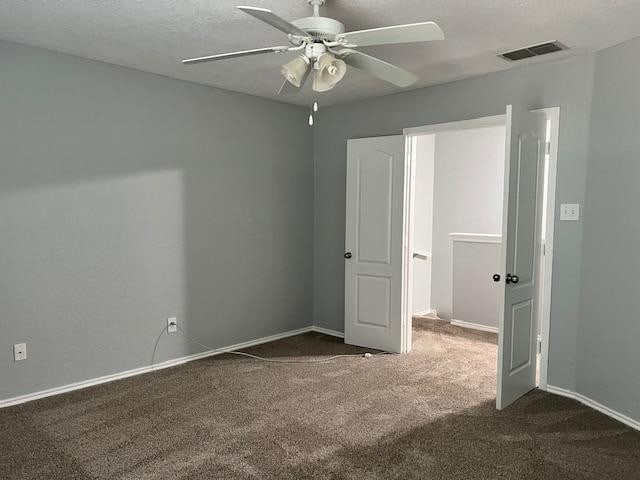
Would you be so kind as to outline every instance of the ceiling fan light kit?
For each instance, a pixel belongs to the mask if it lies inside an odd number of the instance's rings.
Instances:
[[[356,50],[357,47],[367,46],[440,40],[444,39],[444,34],[437,24],[429,21],[411,24],[392,26],[349,32],[345,32],[345,26],[337,20],[320,16],[320,8],[327,0],[307,0],[314,10],[312,16],[288,22],[267,9],[257,7],[239,6],[240,10],[287,34],[290,46],[276,46],[182,60],[184,64],[195,64],[267,53],[298,52],[298,56],[280,68],[285,80],[277,94],[282,95],[300,92],[312,70],[314,77],[311,89],[317,92],[325,92],[335,87],[344,77],[348,66],[355,68],[400,87],[408,87],[417,81],[418,77],[407,71],[384,61]],[[310,115],[310,125],[314,121]]]

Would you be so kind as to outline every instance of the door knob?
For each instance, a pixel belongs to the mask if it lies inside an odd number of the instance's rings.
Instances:
[[[517,275],[513,275],[509,273],[508,273],[505,280],[507,284],[514,283],[512,284],[516,284],[519,282],[519,278]]]
[[[493,275],[492,278],[494,282],[498,282],[502,279],[501,278],[500,274],[497,274],[497,273]]]
[[[351,252],[347,252],[344,254],[344,258],[347,259],[348,259],[352,258],[352,254]]]

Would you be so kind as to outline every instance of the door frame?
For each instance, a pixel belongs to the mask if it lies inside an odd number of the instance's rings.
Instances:
[[[560,121],[560,106],[531,110],[544,114],[550,123],[550,138],[546,139],[548,145],[547,150],[549,157],[547,185],[546,221],[545,232],[545,255],[541,257],[544,266],[543,277],[540,287],[542,291],[542,304],[539,309],[540,315],[540,364],[538,382],[538,388],[546,391],[548,383],[548,366],[550,335],[553,261],[555,233],[557,173],[558,152]]]
[[[407,353],[411,350],[412,334],[412,302],[413,264],[412,260],[413,244],[413,226],[415,187],[415,136],[493,126],[506,125],[506,114],[499,114],[451,122],[439,123],[403,129],[405,137],[405,174],[403,204],[403,219],[401,311],[402,353]],[[543,113],[551,124],[551,134],[549,152],[549,172],[547,182],[546,228],[546,254],[544,258],[544,279],[540,286],[543,290],[542,299],[540,325],[541,347],[540,351],[539,388],[547,390],[548,363],[550,332],[550,314],[552,283],[552,272],[555,225],[557,165],[560,107],[549,107],[530,111]],[[502,248],[506,247],[503,241]]]

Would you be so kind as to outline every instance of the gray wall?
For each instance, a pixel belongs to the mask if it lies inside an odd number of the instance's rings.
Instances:
[[[583,202],[587,161],[589,156],[588,194],[584,212],[584,257],[582,250],[582,222],[557,222],[554,264],[549,384],[577,391],[632,417],[640,418],[639,325],[635,300],[640,260],[634,251],[640,231],[632,210],[639,203],[638,128],[640,69],[637,40],[595,55],[594,115],[590,115],[594,59],[586,56],[325,109],[318,116],[313,140],[304,109],[27,47],[0,42],[0,305],[0,399],[147,365],[166,316],[177,315],[183,328],[215,347],[310,325],[312,299],[314,325],[343,330],[344,263],[345,159],[346,139],[400,133],[403,128],[503,113],[507,102],[533,107],[561,106],[557,203]],[[178,334],[160,339],[156,362],[199,351]],[[29,360],[13,364],[11,345],[28,342]]]
[[[506,104],[512,103],[531,108],[558,106],[562,108],[557,187],[557,203],[582,203],[584,197],[593,70],[593,56],[583,56],[557,62],[552,62],[433,87],[323,109],[317,119],[314,146],[315,178],[314,295],[314,325],[343,331],[344,315],[344,281],[345,163],[346,141],[350,138],[398,134],[406,127],[460,120],[504,113]],[[578,328],[582,247],[582,222],[557,222],[553,278],[554,286],[551,311],[551,333],[549,383],[573,390],[575,386],[576,341]]]
[[[431,307],[437,311],[439,318],[452,319],[452,264],[451,233],[502,234],[502,225],[504,184],[505,132],[504,125],[447,132],[440,132],[435,135],[435,153],[433,233],[433,254],[431,292]],[[479,319],[455,318],[474,323],[484,323]],[[485,280],[491,281],[488,275]]]
[[[312,308],[313,183],[312,136],[304,109],[96,62],[12,44],[0,43],[0,358],[0,399],[149,365],[154,344],[168,316],[176,315],[189,333],[214,348],[311,325]],[[162,361],[199,351],[179,334],[162,337],[155,360]],[[25,362],[13,363],[12,344],[27,341],[29,358]]]
[[[500,285],[490,280],[491,272],[499,271],[502,248],[501,243],[491,243],[456,241],[453,245],[452,297],[453,301],[452,310],[452,319],[462,321],[493,328],[497,330],[499,326],[500,304]]]
[[[640,269],[640,224],[637,211],[640,203],[640,116],[640,38],[596,54],[594,94],[586,203],[584,210],[583,290],[582,294],[577,376],[577,391],[607,406],[636,419],[640,419],[640,309],[638,305]]]

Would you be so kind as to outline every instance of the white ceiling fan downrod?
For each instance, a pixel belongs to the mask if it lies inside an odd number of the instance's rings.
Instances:
[[[325,5],[326,0],[309,0],[309,4],[313,7],[313,15],[314,17],[318,17],[320,16],[319,11],[321,6]]]

